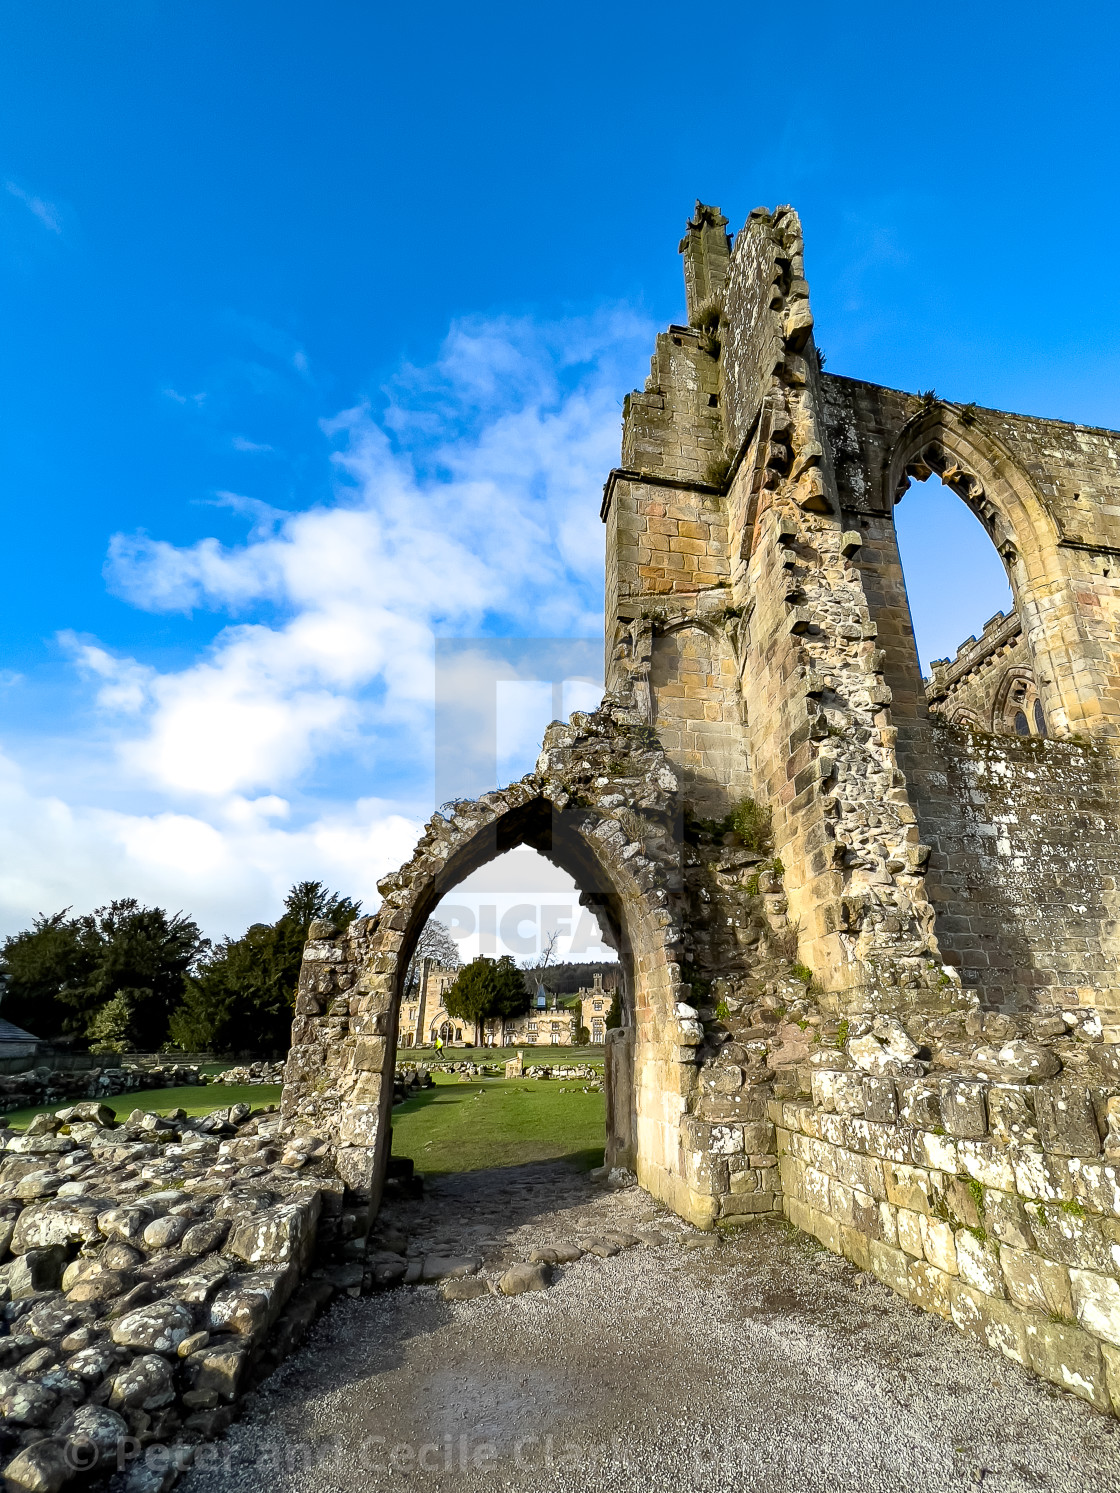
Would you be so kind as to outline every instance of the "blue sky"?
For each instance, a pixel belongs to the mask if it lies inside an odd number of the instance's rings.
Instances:
[[[190,909],[216,934],[274,914],[289,881],[310,874],[375,902],[375,878],[403,857],[431,803],[433,637],[590,637],[601,629],[600,485],[617,452],[622,395],[644,378],[654,330],[683,314],[678,238],[696,196],[720,204],[737,228],[754,205],[791,201],[802,213],[818,334],[832,371],[1042,415],[1120,426],[1115,8],[1106,6],[805,4],[792,13],[752,4],[530,7],[158,0],[0,0],[0,481],[4,518],[0,747],[0,930],[23,926],[32,914],[130,893]],[[999,567],[978,541],[969,566],[969,516],[925,486],[904,501],[899,520],[925,659],[949,651],[1001,605]],[[502,775],[528,769],[544,703],[530,683],[509,697]]]

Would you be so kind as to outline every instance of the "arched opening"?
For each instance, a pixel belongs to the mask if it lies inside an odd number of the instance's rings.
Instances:
[[[950,488],[931,472],[924,480],[912,481],[895,510],[895,526],[913,629],[923,675],[928,678],[934,660],[952,659],[971,634],[978,638],[990,618],[1011,613],[1015,605],[1007,572],[981,522]]]
[[[518,1050],[543,1046],[577,1048],[591,1037],[592,1019],[606,1010],[621,973],[618,957],[594,905],[583,905],[582,889],[568,872],[526,844],[496,856],[443,895],[422,933],[407,974],[400,1008],[398,1047],[431,1046],[430,1035],[446,1012],[445,1000],[461,969],[476,959],[509,960],[521,970],[525,985],[523,1004],[465,1024],[453,1037],[454,1045],[500,1051],[512,1059]]]
[[[569,873],[618,954],[622,1020],[615,1066],[618,1082],[607,1081],[607,1161],[635,1168],[644,1185],[675,1205],[681,1202],[681,1125],[688,1083],[682,1076],[682,1052],[698,1039],[676,952],[680,945],[678,789],[660,746],[641,726],[605,707],[548,728],[536,775],[472,801],[449,805],[429,822],[408,864],[379,883],[384,900],[376,916],[356,919],[342,934],[330,928],[308,941],[285,1081],[283,1111],[329,1137],[337,1146],[338,1168],[352,1190],[377,1201],[386,1166],[399,1008],[407,970],[422,928],[445,895],[479,868],[518,846],[528,845]]]
[[[962,728],[1023,737],[1049,734],[1018,591],[1022,568],[1019,546],[1005,515],[991,500],[982,481],[963,458],[930,432],[909,459],[900,461],[895,493],[895,527],[912,627],[930,714]]]

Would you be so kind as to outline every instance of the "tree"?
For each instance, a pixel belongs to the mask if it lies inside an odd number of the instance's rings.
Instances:
[[[4,983],[0,1011],[1,1016],[49,1041],[81,1031],[81,1021],[67,996],[83,988],[92,968],[88,950],[83,949],[74,920],[67,918],[68,908],[51,916],[39,915],[30,929],[7,937],[0,954]]]
[[[186,1051],[245,1052],[271,1056],[285,1053],[289,1047],[298,979],[310,923],[321,918],[341,928],[349,925],[360,909],[360,903],[328,891],[319,881],[295,884],[286,897],[284,912],[275,924],[255,923],[238,939],[225,938],[200,965],[182,1003],[171,1019],[171,1037],[176,1046]]]
[[[429,918],[422,929],[409,965],[405,986],[406,993],[410,993],[418,984],[422,959],[429,957],[444,969],[457,969],[460,965],[458,948],[446,925],[434,918]]]
[[[526,993],[523,973],[507,954],[497,961],[481,956],[462,968],[456,980],[444,995],[444,1006],[453,1018],[477,1024],[491,1018],[506,1018],[523,1012],[526,1007]]]
[[[182,999],[189,973],[209,945],[196,924],[180,912],[170,917],[164,909],[144,907],[134,898],[124,898],[73,919],[67,909],[50,917],[40,916],[30,929],[7,938],[0,955],[6,985],[2,1015],[49,1040],[63,1036],[102,1037],[117,1047],[157,1048],[166,1038],[170,1013]]]
[[[580,1025],[577,1030],[576,1037],[577,1045],[583,1046],[587,1046],[591,1044],[591,1033],[588,1027],[584,1025]]]
[[[616,1029],[622,1027],[622,1017],[619,991],[615,990],[607,1015],[605,1022],[606,1029]]]

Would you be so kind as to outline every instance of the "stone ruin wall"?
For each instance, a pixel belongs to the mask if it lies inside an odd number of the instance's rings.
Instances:
[[[430,823],[410,864],[382,883],[383,908],[343,933],[320,927],[308,947],[285,1098],[288,1125],[332,1138],[349,1187],[375,1205],[386,1152],[398,984],[423,917],[466,870],[515,843],[532,843],[568,866],[615,934],[627,975],[628,1042],[613,1044],[611,1157],[685,1216],[706,1227],[779,1211],[922,1306],[1101,1408],[1120,1408],[1120,985],[1117,969],[1117,740],[1120,735],[1120,616],[1113,564],[1120,555],[1120,436],[881,388],[824,373],[815,348],[800,226],[792,210],[755,211],[732,245],[719,211],[699,206],[682,241],[689,322],[659,335],[646,386],[626,399],[621,463],[605,484],[607,696],[601,711],[551,726],[535,775]],[[947,724],[920,677],[892,513],[911,480],[936,472],[981,518],[1010,574],[1019,633],[1002,658],[1031,672],[1049,734],[1024,740]],[[770,835],[737,835],[726,817],[748,797],[770,814]]]

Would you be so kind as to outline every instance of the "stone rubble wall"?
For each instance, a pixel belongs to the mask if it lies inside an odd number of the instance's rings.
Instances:
[[[123,1446],[167,1446],[180,1467],[189,1463],[191,1446],[225,1429],[239,1395],[293,1345],[336,1289],[361,1289],[365,1264],[323,1265],[320,1257],[359,1235],[361,1220],[347,1207],[328,1144],[288,1134],[274,1112],[251,1117],[248,1104],[195,1119],[136,1111],[118,1125],[107,1106],[91,1101],[36,1118],[25,1132],[0,1131],[0,1458],[11,1489],[58,1489],[81,1469],[93,1471],[99,1447],[111,1471]]]
[[[43,1065],[17,1074],[0,1075],[0,1115],[25,1108],[72,1101],[111,1098],[140,1090],[177,1088],[213,1084],[240,1085],[274,1085],[283,1082],[283,1062],[257,1062],[232,1068],[218,1074],[205,1074],[198,1065],[156,1063],[134,1066],[55,1070]]]
[[[172,1088],[199,1085],[212,1081],[195,1065],[159,1065],[150,1067],[113,1067],[54,1070],[42,1066],[19,1073],[0,1076],[0,1114],[29,1107],[75,1100],[107,1098],[143,1089]]]

